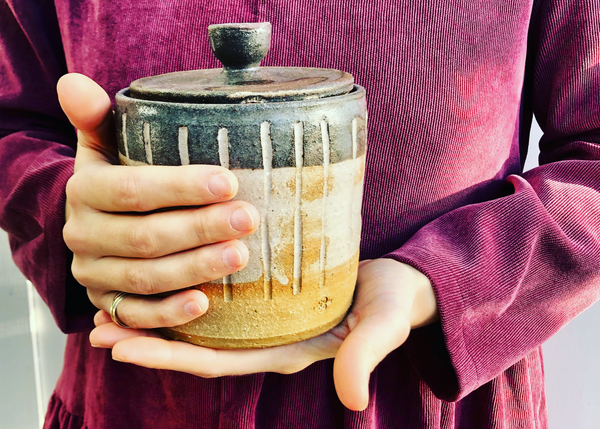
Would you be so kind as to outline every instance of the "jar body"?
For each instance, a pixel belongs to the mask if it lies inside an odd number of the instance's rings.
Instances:
[[[117,94],[116,122],[120,157],[123,164],[134,165],[152,164],[162,165],[211,164],[227,167],[238,177],[239,189],[236,198],[253,204],[262,216],[258,232],[242,239],[251,252],[248,265],[242,270],[223,279],[197,285],[209,298],[209,310],[200,318],[181,326],[162,330],[169,337],[213,348],[250,348],[274,346],[303,340],[326,332],[342,320],[351,304],[357,275],[361,222],[361,210],[366,148],[366,105],[364,89],[356,85],[352,93],[319,99],[285,102],[235,104],[209,104],[177,103],[132,99],[126,89]]]

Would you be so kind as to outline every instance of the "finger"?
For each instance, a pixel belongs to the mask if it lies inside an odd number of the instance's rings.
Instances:
[[[199,290],[191,289],[178,292],[169,296],[151,296],[127,295],[118,303],[116,314],[119,320],[131,328],[136,329],[147,329],[178,326],[190,322],[205,313],[209,305],[206,295]],[[89,294],[93,304],[106,311],[110,310],[116,292],[100,294]]]
[[[152,337],[163,338],[158,332],[150,330],[126,329],[119,326],[111,322],[109,323],[101,324],[101,325],[92,330],[89,336],[90,343],[93,347],[102,348],[111,348],[118,342],[129,338],[140,337]]]
[[[104,324],[111,323],[112,323],[109,313],[103,310],[100,310],[95,314],[94,319],[94,323],[96,327]]]
[[[104,90],[90,78],[81,74],[71,73],[61,77],[57,84],[57,91],[60,105],[72,124],[78,129],[78,150],[76,163],[88,161],[107,161],[113,163],[118,163],[117,152],[114,137],[114,122],[110,99]]]
[[[410,331],[410,325],[408,320],[403,320],[397,317],[391,317],[375,314],[360,321],[341,345],[334,362],[334,382],[339,399],[347,408],[357,411],[363,410],[368,406],[369,394],[368,389],[370,374],[383,358],[404,343]]]
[[[206,348],[177,341],[169,341],[154,332],[142,331],[138,335],[116,330],[116,325],[110,328],[103,325],[93,331],[95,341],[113,349],[113,359],[151,368],[168,369],[184,372],[204,377],[216,377],[230,375],[241,375],[262,372],[275,372],[285,374],[290,374],[298,372],[317,361],[333,357],[339,346],[339,342],[333,335],[325,334],[315,338],[288,345],[263,349],[229,350],[218,350]]]
[[[299,356],[303,351],[290,351],[291,346],[284,346],[264,349],[242,350],[218,350],[206,348],[177,341],[171,341],[159,338],[144,336],[137,336],[117,342],[113,347],[113,358],[118,361],[127,362],[150,368],[167,369],[188,373],[207,378],[218,377],[228,375],[243,375],[268,371],[273,372],[289,373],[299,371],[315,361],[305,355]],[[290,366],[290,355],[302,364],[294,364],[294,371]]]
[[[198,209],[179,210],[149,214],[144,216],[95,212],[79,219],[71,219],[62,233],[67,246],[74,252],[83,255],[119,256],[133,258],[154,258],[214,243],[235,239],[252,233],[257,229],[260,222],[260,215],[251,204],[239,201],[209,205]]]
[[[218,166],[199,165],[177,166],[120,166],[100,165],[96,163],[87,168],[81,169],[67,184],[67,195],[69,199],[97,210],[112,212],[145,212],[167,207],[192,206],[206,205],[231,199],[237,193],[238,185],[235,175],[228,170]]]
[[[95,346],[113,348],[113,359],[151,368],[169,369],[205,377],[216,377],[228,375],[239,375],[263,372],[274,372],[289,374],[297,372],[317,361],[333,357],[339,346],[340,340],[330,333],[294,344],[263,349],[245,350],[215,350],[176,341],[168,341],[155,331],[124,329],[114,324],[104,324],[91,331],[90,340]]]
[[[148,295],[182,289],[209,281],[218,279],[242,269],[248,262],[248,249],[243,243],[237,240],[224,242],[205,246],[183,252],[154,259],[134,259],[114,257],[106,257],[91,261],[82,260],[75,255],[73,259],[72,272],[76,280],[89,289],[107,292],[117,290],[135,294]]]

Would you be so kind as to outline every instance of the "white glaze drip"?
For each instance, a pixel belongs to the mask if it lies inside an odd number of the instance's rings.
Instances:
[[[150,123],[146,122],[143,125],[143,133],[144,145],[146,154],[147,162],[149,165],[153,165],[153,157],[151,145],[150,130]]]
[[[227,128],[220,128],[218,132],[217,138],[219,151],[219,155],[220,165],[225,168],[229,170],[229,143],[228,132]]]
[[[189,162],[188,141],[188,126],[180,126],[179,129],[178,142],[179,146],[179,150],[181,165],[189,165],[190,161]]]
[[[327,234],[326,221],[327,205],[328,187],[330,156],[330,145],[328,123],[323,119],[320,124],[321,128],[323,149],[323,203],[322,226],[321,238],[320,259],[320,272],[322,275],[320,282],[320,287],[324,287],[326,278],[326,232]]]
[[[303,243],[302,242],[302,215],[301,217],[302,183],[303,153],[303,124],[297,121],[294,125],[295,153],[296,169],[295,175],[296,181],[295,209],[294,230],[294,256],[293,279],[293,294],[296,295],[301,292],[301,274],[302,252]]]
[[[220,128],[217,135],[217,139],[219,151],[219,157],[220,165],[225,168],[229,169],[229,143],[228,132],[227,128]],[[227,302],[231,302],[233,299],[231,275],[226,275],[222,280],[223,285],[224,301]]]
[[[125,153],[124,154],[126,158],[130,158],[129,157],[126,128],[127,118],[127,114],[123,112],[122,117],[122,131],[121,129],[123,144]]]
[[[270,201],[272,189],[272,165],[273,151],[270,133],[270,123],[266,121],[261,123],[260,136],[262,150],[264,182],[264,205],[265,209],[261,215],[262,241],[262,251],[264,278],[264,300],[272,300],[271,260],[271,246],[269,240],[269,236],[268,213],[270,209]]]
[[[352,135],[352,166],[353,164],[352,173],[352,181],[351,183],[355,184],[356,168],[356,162],[358,143],[358,119],[354,118],[351,123]],[[349,212],[350,220],[350,235],[351,239],[353,238],[355,233],[354,222],[354,198],[350,198],[350,208]],[[352,267],[348,264],[348,271],[349,273]],[[351,244],[349,241],[349,248]]]
[[[357,155],[358,145],[358,120],[359,119],[355,118],[352,121],[352,148],[353,154],[352,159],[356,159]]]

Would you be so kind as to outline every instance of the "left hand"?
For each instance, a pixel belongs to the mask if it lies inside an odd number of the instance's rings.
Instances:
[[[354,303],[348,315],[342,323],[326,333],[314,338],[288,345],[262,349],[234,350],[215,350],[177,341],[167,340],[155,331],[147,330],[123,329],[113,323],[105,311],[97,312],[95,319],[96,328],[90,334],[90,343],[96,347],[112,348],[112,356],[116,360],[151,368],[167,369],[185,372],[206,378],[264,372],[275,372],[285,374],[295,373],[318,361],[334,357],[334,380],[337,393],[342,403],[351,410],[364,410],[368,404],[368,386],[370,374],[386,355],[403,344],[407,338],[411,329],[431,323],[438,319],[437,306],[431,284],[427,277],[412,267],[394,260],[382,258],[360,262]]]

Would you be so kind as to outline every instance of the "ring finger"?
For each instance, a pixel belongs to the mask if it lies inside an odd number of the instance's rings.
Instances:
[[[128,294],[119,302],[115,311],[116,317],[129,328],[138,329],[147,329],[178,326],[193,320],[206,312],[209,304],[206,295],[197,289],[189,289],[166,296],[143,296],[132,294]],[[109,313],[113,302],[118,292],[107,292],[93,298],[94,305]]]

